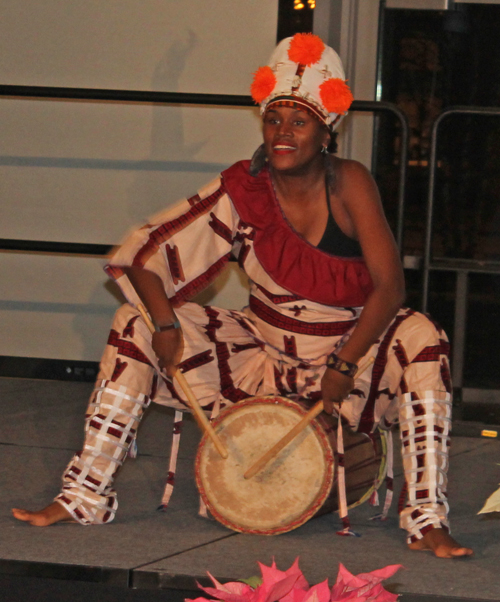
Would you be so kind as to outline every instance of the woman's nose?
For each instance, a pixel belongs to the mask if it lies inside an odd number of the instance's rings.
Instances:
[[[279,125],[278,131],[280,135],[289,135],[293,132],[292,131],[290,124],[285,122],[281,122]]]

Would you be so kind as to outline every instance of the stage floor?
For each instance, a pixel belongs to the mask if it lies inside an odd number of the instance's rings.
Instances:
[[[327,579],[333,585],[341,562],[353,573],[366,572],[397,562],[406,566],[385,584],[392,591],[403,594],[402,602],[422,600],[500,600],[500,513],[477,516],[477,512],[500,481],[500,440],[475,437],[452,436],[449,494],[453,535],[463,544],[475,548],[475,557],[459,560],[438,560],[428,553],[407,551],[403,531],[399,530],[395,502],[386,523],[379,523],[367,520],[378,511],[366,504],[350,511],[351,522],[361,538],[337,537],[338,518],[335,514],[320,517],[287,534],[271,537],[234,533],[217,522],[197,517],[198,498],[193,475],[193,461],[199,437],[196,425],[189,419],[184,421],[176,486],[170,506],[165,513],[156,511],[166,478],[171,431],[172,412],[154,405],[143,422],[138,437],[139,456],[125,464],[116,482],[120,505],[115,522],[104,526],[84,527],[74,524],[61,524],[40,530],[12,519],[10,509],[17,506],[37,509],[47,504],[58,491],[62,471],[75,450],[81,446],[83,417],[91,386],[83,383],[1,378],[0,395],[3,413],[0,431],[0,575],[97,583],[125,588],[165,591],[165,600],[189,590],[195,598],[196,580],[205,581],[206,570],[222,581],[249,577],[258,573],[257,561],[269,565],[274,557],[279,569],[286,570],[298,555],[301,568],[311,585]],[[400,453],[396,450],[396,500],[401,488]]]

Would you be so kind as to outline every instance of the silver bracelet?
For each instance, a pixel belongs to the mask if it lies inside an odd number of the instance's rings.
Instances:
[[[159,325],[154,322],[153,321],[154,327],[156,332],[162,332],[180,328],[181,326],[180,322],[176,319],[173,323],[166,325],[159,326]]]

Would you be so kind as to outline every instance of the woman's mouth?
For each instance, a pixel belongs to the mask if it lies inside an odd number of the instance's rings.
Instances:
[[[275,154],[282,155],[291,153],[295,151],[297,147],[290,145],[282,144],[278,144],[273,146],[273,151]]]

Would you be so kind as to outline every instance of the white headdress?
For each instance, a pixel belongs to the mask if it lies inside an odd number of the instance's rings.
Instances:
[[[273,53],[267,66],[261,67],[255,72],[251,90],[252,97],[261,106],[261,115],[272,105],[290,106],[299,107],[314,115],[333,130],[347,112],[353,100],[352,94],[346,83],[344,70],[339,55],[314,34],[297,34],[281,41]]]

